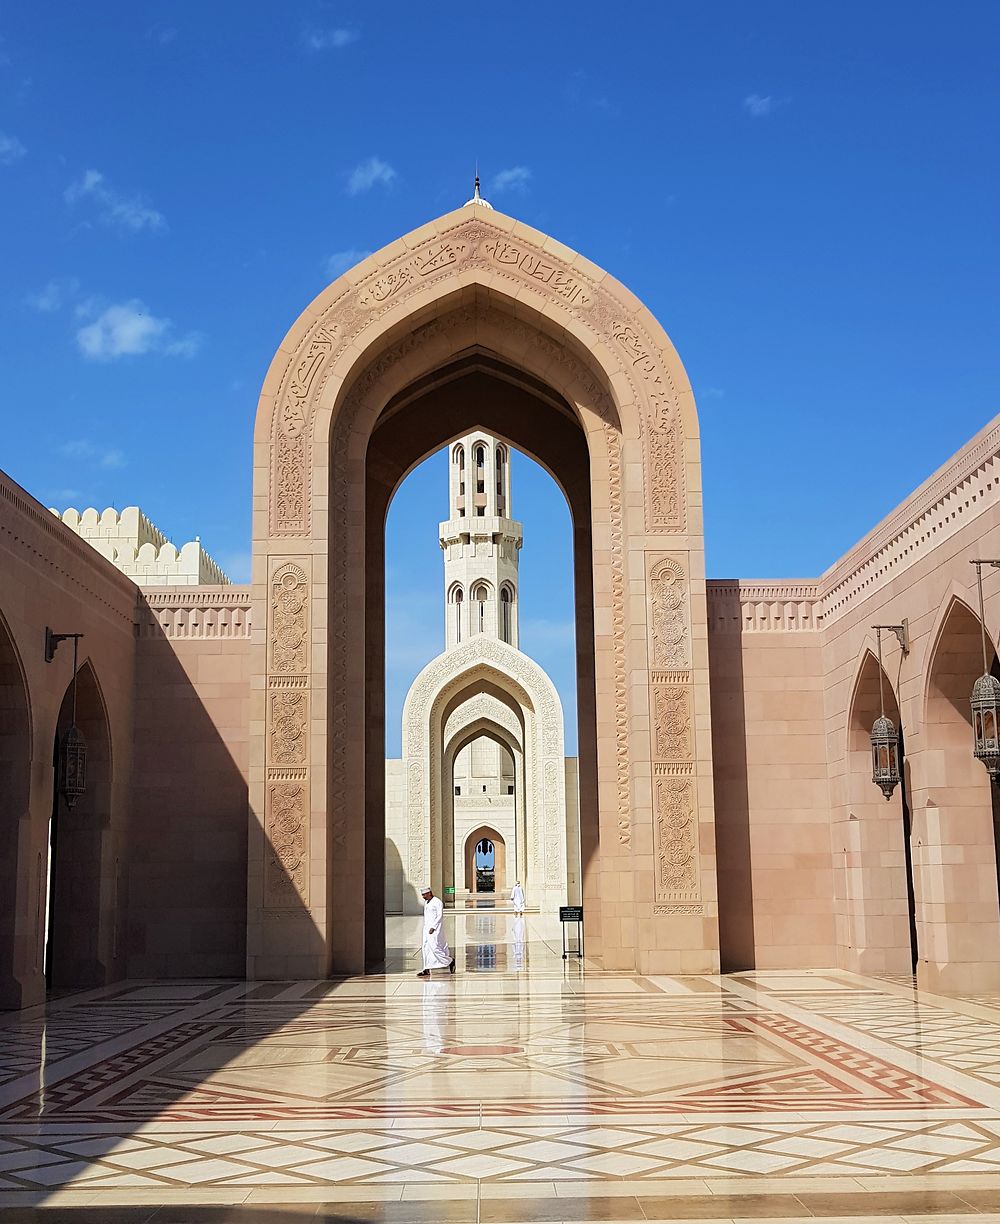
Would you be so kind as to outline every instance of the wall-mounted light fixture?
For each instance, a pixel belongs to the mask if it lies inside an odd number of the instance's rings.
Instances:
[[[52,662],[59,644],[66,640],[73,640],[72,710],[70,726],[60,741],[58,756],[58,787],[69,809],[73,809],[78,799],[86,792],[87,748],[85,738],[76,725],[78,660],[78,643],[83,634],[55,634],[46,626],[45,635],[45,662]]]
[[[1000,680],[992,675],[989,667],[982,581],[982,568],[985,564],[1000,569],[1000,560],[977,559],[970,561],[976,568],[983,655],[983,675],[976,680],[970,702],[972,713],[974,737],[974,756],[984,764],[993,783],[997,783],[1000,772],[1000,740],[998,736],[998,720],[1000,716]]]
[[[904,618],[900,625],[876,625],[879,678],[880,700],[880,717],[875,720],[870,737],[873,763],[872,782],[880,788],[887,802],[901,779],[899,752],[899,731],[885,713],[884,698],[884,681],[881,646],[881,634],[882,630],[891,631],[896,635],[904,656],[909,652],[908,621]]]

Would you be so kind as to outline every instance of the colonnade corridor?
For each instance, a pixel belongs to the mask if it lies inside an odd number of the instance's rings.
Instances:
[[[421,917],[389,917],[386,973],[338,981],[172,981],[120,983],[0,1017],[0,1220],[293,1222],[298,1220],[493,1223],[608,1220],[876,1218],[897,1224],[927,1216],[1000,1218],[1000,994],[953,999],[917,994],[908,978],[870,979],[835,970],[742,973],[723,977],[669,977],[613,974],[562,956],[559,923],[531,911],[521,923],[503,906],[447,912],[445,923],[458,971],[417,979]]]

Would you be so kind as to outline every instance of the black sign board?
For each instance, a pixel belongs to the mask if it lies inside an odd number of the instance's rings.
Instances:
[[[583,906],[559,906],[559,913],[560,921],[564,923],[569,922],[574,922],[581,923],[583,920]]]

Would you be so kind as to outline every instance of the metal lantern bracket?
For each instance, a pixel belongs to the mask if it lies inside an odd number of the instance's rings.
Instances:
[[[78,633],[56,634],[47,626],[45,632],[45,662],[52,662],[60,642],[72,640],[73,646],[72,705],[70,725],[59,746],[58,765],[58,788],[70,810],[86,790],[87,747],[85,738],[76,725],[78,670],[78,642],[85,635]]]
[[[973,754],[985,766],[993,783],[1000,783],[1000,682],[991,672],[989,660],[982,580],[982,567],[987,564],[993,568],[1000,568],[1000,559],[971,559],[976,569],[983,662],[983,674],[975,683],[970,703],[973,720],[974,748]]]
[[[872,780],[881,790],[886,801],[890,799],[901,778],[899,751],[899,732],[885,713],[884,688],[884,671],[882,662],[881,635],[883,630],[893,632],[896,636],[904,656],[909,652],[908,620],[904,619],[899,625],[876,625],[878,670],[879,680],[880,716],[874,723],[870,737],[873,766]]]
[[[80,633],[73,633],[59,634],[55,633],[47,626],[45,630],[45,660],[48,664],[53,661],[59,645],[62,641],[74,640],[74,678],[76,673],[76,659],[77,643],[84,635]]]

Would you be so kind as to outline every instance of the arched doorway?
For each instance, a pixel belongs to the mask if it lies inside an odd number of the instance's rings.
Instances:
[[[31,722],[27,687],[21,663],[10,631],[0,614],[0,958],[0,1006],[21,1004],[21,987],[19,979],[36,970],[37,949],[30,937],[34,925],[29,914],[31,885],[37,884],[39,864],[34,864],[24,858],[29,841],[26,835],[28,823],[31,758]]]
[[[525,783],[525,754],[516,719],[510,713],[464,720],[481,705],[494,712],[484,701],[474,698],[459,705],[447,722],[450,728],[457,714],[457,730],[445,730],[443,760],[444,779],[440,817],[441,868],[446,896],[449,883],[454,887],[457,902],[461,899],[457,889],[470,892],[469,853],[471,835],[487,827],[503,843],[502,864],[505,879],[510,847],[510,870],[518,875],[531,857],[529,839],[535,816]],[[460,793],[463,786],[455,767],[462,754],[474,752],[477,746],[490,749],[511,764],[509,777],[502,772],[496,776],[496,793],[487,795],[474,777],[467,797]],[[455,786],[447,784],[453,778]]]
[[[697,425],[690,385],[670,342],[650,314],[616,281],[542,234],[472,204],[396,243],[334,284],[301,316],[271,365],[258,411],[254,538],[257,618],[265,628],[255,654],[253,733],[260,767],[252,781],[249,882],[249,971],[267,977],[308,970],[299,949],[319,929],[328,951],[313,972],[359,972],[382,959],[384,771],[384,520],[394,490],[413,465],[452,440],[479,428],[530,455],[553,475],[570,504],[574,535],[583,892],[589,914],[588,941],[608,966],[659,972],[718,969],[705,599]],[[668,689],[689,703],[691,733],[677,738],[657,725]],[[302,731],[302,760],[283,760],[291,718]],[[427,781],[414,767],[406,785],[421,793]]]
[[[846,808],[835,830],[835,849],[842,854],[836,878],[847,943],[842,947],[843,966],[855,972],[871,974],[915,973],[917,961],[917,933],[911,847],[911,815],[908,779],[904,768],[902,780],[888,802],[872,781],[871,729],[883,710],[903,736],[895,686],[883,667],[880,686],[878,658],[866,647],[858,669],[847,727]]]
[[[490,899],[502,899],[507,889],[506,842],[498,831],[486,825],[482,825],[467,835],[464,843],[465,887],[471,896],[486,896]]]
[[[73,721],[74,694],[72,680],[60,708],[53,753],[53,807],[50,821],[46,922],[45,975],[52,990],[98,986],[109,980],[110,961],[114,954],[115,891],[117,886],[117,870],[110,849],[111,762],[110,728],[104,701],[93,666],[87,661],[80,666],[76,677],[75,724],[87,742],[86,789],[71,809],[59,789],[59,749]]]
[[[984,669],[981,620],[963,599],[951,597],[936,632],[927,672],[921,752],[921,785],[913,793],[915,825],[914,864],[918,897],[934,901],[920,907],[921,960],[917,968],[920,987],[946,993],[1000,989],[1000,902],[998,898],[996,793],[984,768],[974,757],[970,702],[973,685]],[[997,675],[997,659],[991,636],[987,634],[989,668]],[[959,846],[960,854],[944,852]]]

